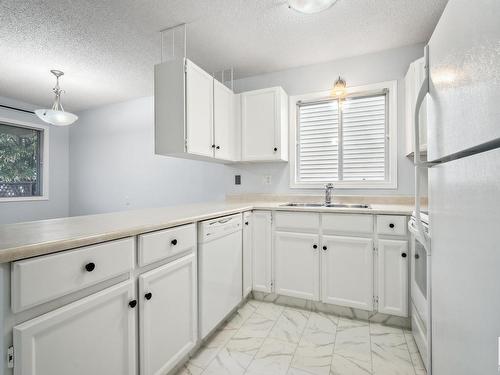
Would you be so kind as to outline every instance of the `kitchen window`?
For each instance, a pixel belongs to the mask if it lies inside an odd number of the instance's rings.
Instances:
[[[393,81],[353,88],[349,89],[346,96],[341,100],[332,98],[330,91],[291,97],[291,135],[296,147],[291,149],[291,187],[306,188],[323,188],[326,183],[334,183],[335,187],[344,188],[397,188],[397,104],[396,95],[397,83]]]
[[[48,129],[43,126],[34,125],[22,123],[0,122],[0,201],[10,201],[47,199],[48,195],[47,172],[48,165],[44,162],[48,156]]]

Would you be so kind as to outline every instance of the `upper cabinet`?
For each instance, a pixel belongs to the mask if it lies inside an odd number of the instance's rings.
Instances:
[[[288,97],[284,90],[280,87],[271,88],[246,92],[241,94],[241,125],[242,161],[288,161]]]
[[[425,76],[425,61],[423,57],[411,63],[405,77],[405,114],[406,136],[406,156],[413,156],[414,150],[414,119],[416,107],[416,102],[419,91]],[[420,149],[423,159],[426,159],[427,149],[426,109],[426,98],[419,109],[420,131]]]
[[[162,63],[155,66],[155,153],[163,155],[209,160],[233,161],[237,160],[236,145],[236,138],[238,122],[234,110],[235,95],[232,91],[216,80],[209,74],[188,59],[180,59]]]
[[[155,65],[155,153],[161,155],[226,162],[249,161],[288,161],[288,97],[281,87],[245,92],[238,95],[188,59],[178,59]]]

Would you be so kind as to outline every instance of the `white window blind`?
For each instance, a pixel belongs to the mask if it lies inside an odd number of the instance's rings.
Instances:
[[[319,183],[339,181],[385,181],[388,175],[387,166],[387,102],[386,92],[368,96],[348,97],[340,102],[334,99],[311,102],[298,102],[297,157],[297,181],[301,183]]]

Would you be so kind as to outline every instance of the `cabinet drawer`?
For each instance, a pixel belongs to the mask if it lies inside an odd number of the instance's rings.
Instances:
[[[12,311],[18,312],[71,293],[128,272],[134,267],[134,237],[84,247],[74,250],[19,261],[12,263]]]
[[[354,233],[369,234],[373,233],[373,216],[369,214],[322,214],[322,225],[324,233]]]
[[[319,230],[319,214],[310,212],[275,212],[275,229],[277,230],[305,232],[313,232],[317,233]]]
[[[196,244],[196,232],[194,224],[186,225],[149,233],[138,236],[138,261],[140,267],[166,258],[171,257],[194,248]]]
[[[405,216],[380,215],[377,216],[377,234],[394,235],[402,236],[406,235],[407,220]]]

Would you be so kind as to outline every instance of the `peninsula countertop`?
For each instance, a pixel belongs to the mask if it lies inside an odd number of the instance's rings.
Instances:
[[[31,257],[42,255],[131,236],[181,225],[251,210],[268,210],[316,212],[411,215],[413,205],[399,204],[371,204],[371,208],[337,208],[315,207],[283,207],[284,202],[234,202],[224,201],[215,202],[142,209],[90,215],[68,217],[11,224],[0,225],[0,263],[4,263]]]

